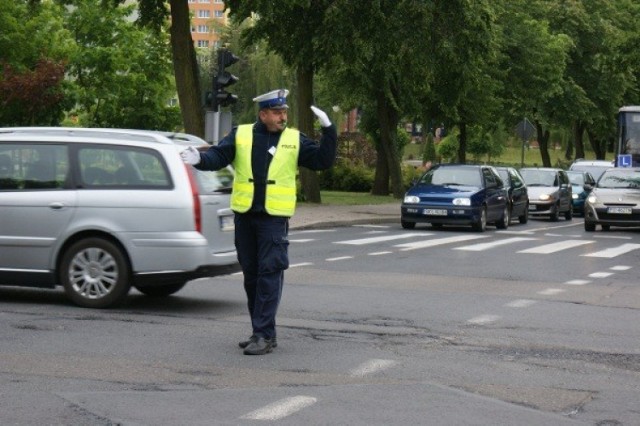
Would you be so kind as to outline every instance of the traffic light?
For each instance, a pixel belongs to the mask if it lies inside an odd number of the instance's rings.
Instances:
[[[233,104],[238,100],[237,96],[224,90],[229,86],[237,82],[238,78],[225,69],[239,61],[239,58],[230,51],[224,48],[219,48],[217,54],[218,69],[217,73],[214,77],[213,85],[214,89],[213,95],[211,101],[214,111],[218,111],[219,106],[225,107]]]

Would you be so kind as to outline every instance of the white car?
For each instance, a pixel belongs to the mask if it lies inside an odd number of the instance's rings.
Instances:
[[[166,296],[179,291],[189,280],[231,273],[239,269],[234,244],[234,216],[229,207],[233,173],[227,169],[217,172],[203,172],[184,164],[178,153],[188,145],[207,145],[203,140],[178,134],[131,130],[79,128],[34,128],[0,128],[0,284],[39,287],[63,286],[68,297],[79,306],[98,308],[110,307],[123,300],[132,286],[147,295]]]

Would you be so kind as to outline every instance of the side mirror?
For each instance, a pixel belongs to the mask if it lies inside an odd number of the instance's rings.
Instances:
[[[584,183],[583,188],[585,191],[589,191],[593,190],[594,186],[590,184],[585,184]]]

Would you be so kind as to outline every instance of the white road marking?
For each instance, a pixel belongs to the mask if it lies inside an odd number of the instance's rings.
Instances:
[[[368,225],[364,224],[366,225],[353,225],[353,227],[371,228],[387,228],[387,229],[391,226],[385,225]]]
[[[306,396],[295,396],[293,397],[286,398],[249,413],[241,417],[241,419],[258,420],[279,420],[316,403],[317,402],[317,398]]]
[[[587,275],[591,278],[606,278],[614,274],[615,273],[609,272],[597,272]]]
[[[595,241],[587,240],[568,240],[559,242],[547,244],[519,251],[517,253],[543,254],[549,254],[557,252],[563,250],[587,244],[593,243]]]
[[[580,235],[568,235],[558,234],[548,233],[544,235],[547,236],[555,237],[570,238],[579,238],[582,236]]]
[[[308,242],[317,241],[314,239],[289,239],[289,242],[292,243],[304,243]]]
[[[419,249],[441,245],[483,238],[487,238],[485,236],[475,235],[459,235],[461,236],[456,236],[434,239],[396,245],[394,247],[399,247],[403,251]]]
[[[515,308],[525,308],[531,306],[536,303],[538,303],[534,300],[524,299],[519,299],[508,303],[503,306]]]
[[[422,236],[433,235],[429,233],[402,233],[404,234],[388,235],[351,240],[339,241],[333,243],[336,244],[359,245],[371,244],[375,243],[401,239],[417,237]]]
[[[566,291],[567,290],[562,289],[552,288],[548,288],[548,289],[541,291],[540,291],[536,294],[545,295],[554,295],[562,293]]]
[[[611,258],[636,250],[640,248],[640,244],[626,243],[628,244],[623,244],[619,246],[592,253],[582,255],[582,256],[595,257],[607,258]]]
[[[618,266],[611,267],[610,270],[619,271],[625,271],[631,269],[631,266],[618,265]]]
[[[497,321],[502,318],[501,317],[497,315],[492,315],[489,314],[485,315],[481,315],[470,319],[466,322],[473,324],[480,325],[486,324]]]
[[[353,377],[363,377],[367,375],[374,374],[385,369],[392,367],[398,364],[396,361],[380,359],[372,359],[349,371],[349,375]]]
[[[307,230],[292,231],[288,234],[290,235],[305,234],[314,233],[327,233],[336,232],[336,229],[318,229],[316,230]]]
[[[289,265],[289,269],[290,268],[305,266],[310,266],[314,264],[310,262],[301,262],[303,263],[293,264]]]
[[[482,251],[499,246],[505,245],[509,244],[523,241],[536,240],[536,238],[518,237],[506,238],[508,239],[497,240],[492,242],[482,243],[475,244],[462,247],[455,248],[456,250],[477,251]]]
[[[382,255],[394,253],[391,251],[380,251],[382,252],[378,252],[368,253],[369,256],[377,256]]]
[[[330,262],[342,260],[353,259],[353,256],[344,256],[340,257],[330,258],[324,259],[329,262]]]
[[[569,285],[584,285],[589,283],[592,281],[586,280],[577,279],[575,280],[571,280],[564,283],[564,284]]]

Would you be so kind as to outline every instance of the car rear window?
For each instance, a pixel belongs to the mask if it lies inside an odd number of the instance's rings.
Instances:
[[[68,148],[64,145],[28,143],[24,144],[0,144],[0,190],[27,190],[60,189],[67,185],[69,172]]]
[[[78,149],[78,160],[80,175],[80,183],[82,187],[95,189],[100,188],[140,188],[163,189],[172,187],[172,183],[168,169],[160,154],[156,150],[135,147],[107,146],[83,146]]]

